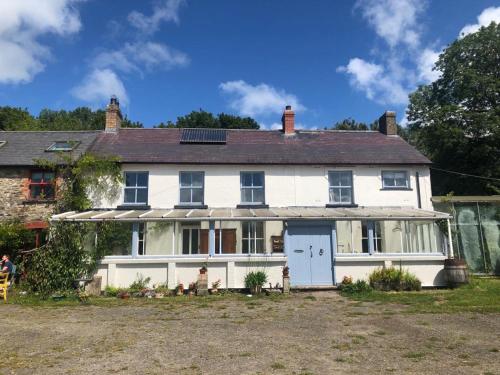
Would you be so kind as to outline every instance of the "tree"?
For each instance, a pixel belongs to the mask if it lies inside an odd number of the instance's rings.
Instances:
[[[222,113],[221,113],[216,116],[209,112],[200,109],[199,111],[194,111],[184,116],[179,116],[176,122],[167,121],[167,123],[161,123],[154,128],[212,128],[235,129],[259,129],[259,125],[253,118],[247,117],[243,117]]]
[[[442,73],[440,78],[431,84],[419,87],[410,97],[408,116],[412,138],[418,148],[432,160],[437,168],[492,178],[492,180],[475,178],[433,171],[433,194],[443,195],[452,191],[458,194],[500,194],[500,184],[494,180],[500,178],[500,108],[499,104],[500,90],[500,24],[492,23],[487,27],[482,27],[479,31],[460,38],[452,43],[440,56],[434,68]]]
[[[100,109],[95,111],[87,107],[78,107],[72,111],[60,110],[42,109],[37,117],[32,116],[26,109],[17,108],[5,106],[0,108],[0,130],[26,130],[30,131],[41,130],[57,131],[72,130],[103,130],[105,127],[105,111]],[[137,121],[133,122],[125,116],[122,122],[122,127],[129,128],[142,128],[143,124]]]
[[[375,120],[371,125],[367,125],[367,124],[362,122],[358,122],[350,117],[339,122],[336,122],[331,129],[334,130],[370,130],[372,125],[373,126],[376,122],[378,128],[378,124]]]
[[[221,128],[230,129],[259,129],[259,125],[253,118],[249,117],[243,117],[222,113],[218,114],[218,120]]]
[[[29,113],[27,109],[18,108],[7,106],[3,106],[5,107],[0,107],[0,130],[31,130],[31,128],[35,126],[36,121],[34,117]]]

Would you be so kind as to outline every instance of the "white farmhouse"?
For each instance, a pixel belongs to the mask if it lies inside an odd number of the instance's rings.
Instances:
[[[104,285],[128,287],[138,276],[151,277],[151,283],[167,283],[170,288],[195,281],[200,267],[207,264],[209,283],[220,279],[223,288],[243,288],[245,275],[251,270],[266,270],[272,284],[282,283],[282,268],[289,266],[292,287],[320,287],[338,285],[347,274],[355,279],[365,278],[376,267],[401,266],[417,275],[424,286],[444,285],[443,260],[453,252],[436,222],[448,218],[447,214],[433,211],[429,167],[430,161],[397,135],[395,112],[386,112],[379,120],[380,131],[336,131],[298,130],[294,128],[294,113],[288,105],[282,116],[283,129],[275,131],[219,129],[126,129],[120,127],[121,118],[118,101],[113,98],[107,109],[106,130],[98,136],[90,151],[97,154],[119,156],[124,174],[124,184],[115,201],[97,200],[91,212],[57,214],[52,220],[77,221],[117,221],[126,239],[124,244],[110,247],[98,270]]]

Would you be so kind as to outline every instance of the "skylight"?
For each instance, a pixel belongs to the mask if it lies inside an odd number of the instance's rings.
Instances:
[[[71,141],[56,141],[46,150],[49,151],[71,151],[78,146],[79,142]]]

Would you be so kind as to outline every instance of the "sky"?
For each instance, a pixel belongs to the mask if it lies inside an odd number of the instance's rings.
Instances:
[[[323,128],[347,118],[370,123],[387,110],[396,110],[398,121],[405,125],[408,96],[419,85],[431,82],[439,77],[439,72],[431,70],[441,51],[454,40],[494,21],[500,22],[500,5],[494,0],[364,0],[350,1],[188,0],[0,0],[0,104],[25,108],[35,115],[43,108],[70,110],[80,106],[104,108],[112,94],[118,96],[124,115],[149,127],[201,109],[215,113],[221,112],[253,117],[266,129],[278,128],[284,105],[291,105],[296,113],[296,126],[303,128]]]

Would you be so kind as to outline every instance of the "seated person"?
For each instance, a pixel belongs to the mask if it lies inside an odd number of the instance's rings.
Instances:
[[[9,255],[6,254],[2,256],[2,267],[0,271],[0,272],[9,274],[9,279],[14,276],[12,275],[13,269],[13,264],[10,260],[10,259]]]

